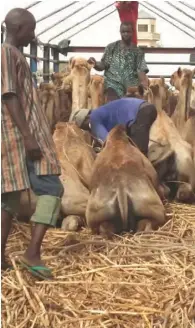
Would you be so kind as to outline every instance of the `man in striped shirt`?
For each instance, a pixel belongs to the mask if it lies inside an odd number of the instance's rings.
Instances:
[[[5,248],[8,236],[11,226],[12,219],[17,213],[20,200],[21,191],[31,188],[37,196],[37,206],[34,214],[31,219],[33,225],[31,241],[25,253],[21,258],[21,262],[31,273],[42,278],[52,278],[50,270],[41,262],[40,251],[42,241],[46,231],[49,226],[55,226],[59,213],[63,191],[63,187],[59,179],[60,171],[60,165],[57,158],[54,144],[47,119],[41,108],[34,85],[30,69],[23,55],[18,49],[21,46],[27,46],[35,37],[34,32],[36,24],[34,16],[28,10],[16,8],[10,11],[5,18],[6,29],[7,33],[5,42],[2,46],[1,53],[1,74],[2,121],[1,125],[2,151],[1,163],[2,171],[2,179],[1,234],[1,261],[2,269],[8,268],[9,266],[5,259]]]

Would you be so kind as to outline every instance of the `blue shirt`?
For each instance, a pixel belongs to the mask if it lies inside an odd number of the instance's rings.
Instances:
[[[121,124],[126,126],[128,123],[133,124],[135,121],[140,108],[140,105],[145,102],[145,100],[134,98],[120,98],[122,99],[115,100],[104,105],[92,111],[90,115],[90,119],[91,129],[92,133],[95,137],[104,141],[106,140],[108,134],[116,125]]]

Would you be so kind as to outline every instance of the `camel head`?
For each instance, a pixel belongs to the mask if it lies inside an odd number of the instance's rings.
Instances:
[[[54,85],[58,87],[61,87],[63,82],[63,80],[67,75],[66,73],[62,72],[55,72],[51,75],[51,79]]]
[[[85,58],[81,57],[72,57],[69,62],[70,70],[71,68],[71,73],[76,72],[74,73],[79,72],[79,74],[82,70],[84,72],[86,71],[90,72],[91,70],[94,66],[93,64],[89,64],[87,60]]]
[[[157,107],[157,102],[158,104],[157,110],[162,110],[160,109],[166,108],[168,101],[169,94],[168,87],[165,82],[165,79],[161,77],[160,79],[153,79],[149,80],[149,88],[150,92],[148,92],[148,100],[149,102],[155,104]]]
[[[129,87],[127,88],[127,92],[126,96],[129,97],[133,97],[137,98],[144,99],[144,95],[145,91],[142,85],[138,85],[140,86]]]
[[[192,80],[195,73],[195,69],[192,70],[192,71],[189,69],[182,69],[179,67],[177,71],[173,73],[170,80],[170,84],[176,88],[176,89],[180,91],[182,86],[187,88],[192,86]]]

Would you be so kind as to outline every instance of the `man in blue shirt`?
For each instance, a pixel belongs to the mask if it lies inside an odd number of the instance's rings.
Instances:
[[[102,143],[106,140],[108,134],[116,125],[120,124],[125,125],[127,130],[127,134],[134,142],[146,157],[148,152],[149,134],[150,128],[157,116],[157,111],[154,105],[149,103],[142,99],[132,98],[127,97],[116,100],[110,102],[92,111],[85,109],[78,111],[73,115],[72,120],[74,120],[78,126],[84,129],[91,129],[92,135],[96,138]]]

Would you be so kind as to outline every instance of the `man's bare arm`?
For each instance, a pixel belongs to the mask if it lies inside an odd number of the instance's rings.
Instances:
[[[98,63],[95,59],[96,58],[90,57],[88,61],[90,64],[94,64],[94,69],[98,70],[96,71],[101,71],[105,70],[105,65],[103,61],[99,61]]]
[[[148,87],[148,78],[146,74],[144,73],[146,72],[139,72],[138,75],[139,80],[140,84],[142,84],[144,87],[145,88],[147,89]]]
[[[101,71],[105,70],[105,64],[101,61],[98,62],[97,61],[94,67],[97,71]]]

